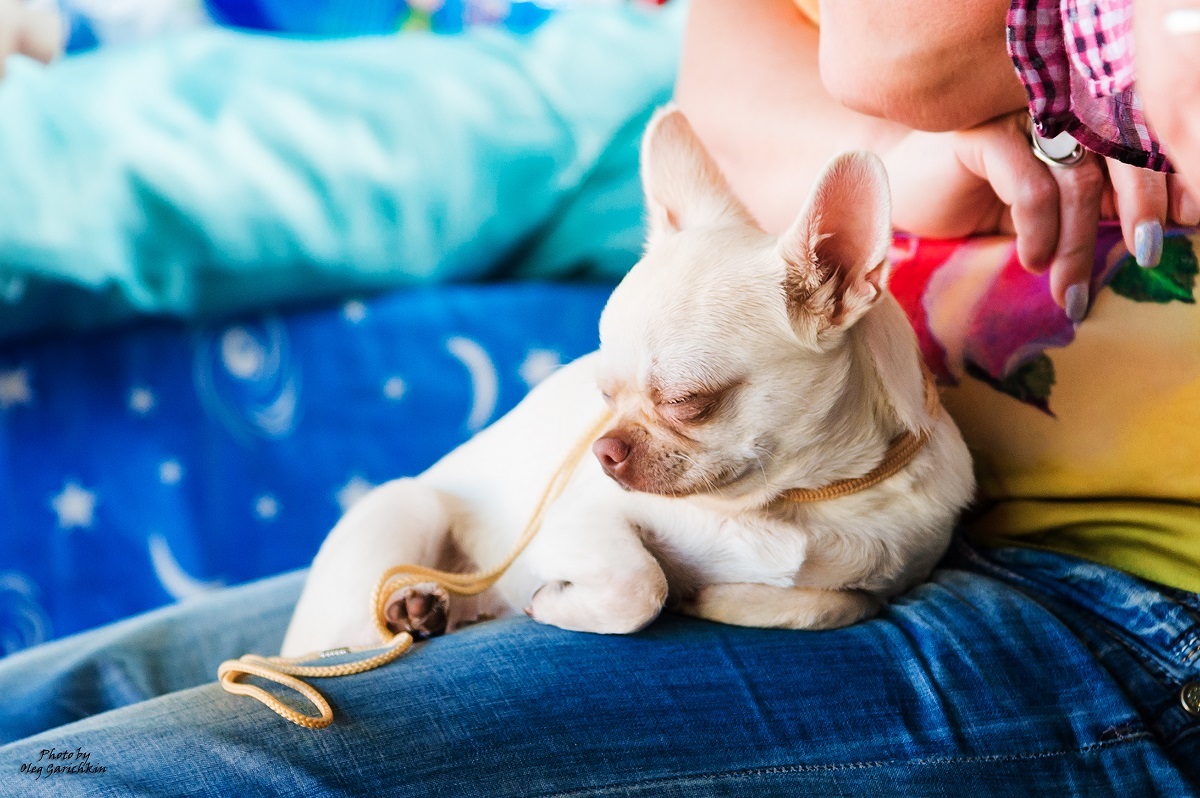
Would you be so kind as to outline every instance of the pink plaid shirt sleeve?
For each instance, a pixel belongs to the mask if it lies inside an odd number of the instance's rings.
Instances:
[[[1008,50],[1029,97],[1031,114],[1041,134],[1052,137],[1066,130],[1091,151],[1138,166],[1163,171],[1172,171],[1168,159],[1145,121],[1142,105],[1134,87],[1132,0],[1012,0],[1008,16]]]

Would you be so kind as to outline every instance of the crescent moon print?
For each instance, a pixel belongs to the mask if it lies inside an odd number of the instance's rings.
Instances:
[[[149,552],[153,569],[156,577],[166,592],[178,601],[186,600],[222,587],[224,583],[220,580],[207,582],[199,580],[187,573],[182,567],[171,551],[169,544],[161,534],[152,534],[148,540]]]
[[[0,573],[0,657],[39,644],[49,637],[50,625],[47,613],[37,600],[38,589],[32,580],[19,572]]]
[[[492,416],[496,406],[498,395],[498,376],[493,362],[486,350],[476,342],[468,338],[456,336],[447,341],[446,348],[466,367],[471,380],[473,395],[471,408],[466,424],[470,431],[475,432],[483,428]]]

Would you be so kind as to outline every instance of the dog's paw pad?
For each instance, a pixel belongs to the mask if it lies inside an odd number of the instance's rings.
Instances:
[[[433,583],[421,583],[403,588],[395,593],[384,611],[388,629],[394,633],[407,632],[415,639],[424,639],[442,634],[446,631],[449,612],[449,595],[443,587]]]

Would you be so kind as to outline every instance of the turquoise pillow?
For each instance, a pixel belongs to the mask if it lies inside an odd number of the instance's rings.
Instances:
[[[0,337],[115,324],[148,315],[201,318],[406,285],[498,278],[620,277],[640,250],[642,205],[637,180],[637,141],[648,114],[671,95],[685,10],[677,3],[661,11],[620,6],[563,11],[528,35],[482,29],[455,36],[414,34],[329,41],[271,38],[214,29],[70,58],[48,68],[13,60],[0,93]]]

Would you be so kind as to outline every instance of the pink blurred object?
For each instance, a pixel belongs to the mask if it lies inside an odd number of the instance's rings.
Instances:
[[[1050,138],[1067,131],[1088,149],[1139,167],[1163,171],[1173,171],[1161,146],[1146,124],[1140,99],[1134,85],[1134,38],[1132,34],[1132,0],[1013,0],[1007,17],[1009,53],[1029,96],[1030,112],[1041,134]]]
[[[1051,298],[1047,273],[1033,274],[1020,267],[1013,238],[1002,237],[947,240],[921,239],[898,233],[890,253],[893,269],[889,288],[910,319],[926,363],[942,384],[956,384],[965,377],[980,379],[1000,390],[1048,412],[1053,369],[1049,362],[1039,363],[1049,350],[1067,346],[1075,339],[1075,326]],[[1156,272],[1194,274],[1194,257],[1185,264],[1182,257],[1165,258],[1157,271],[1138,268],[1124,248],[1118,224],[1102,224],[1097,242],[1091,294],[1094,298],[1122,268],[1132,280],[1155,280]],[[1125,295],[1137,301],[1167,301],[1130,295],[1124,287]]]

